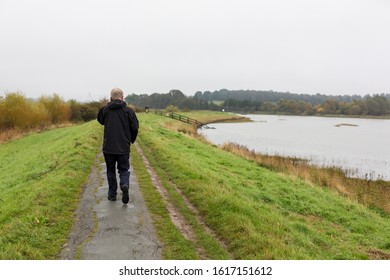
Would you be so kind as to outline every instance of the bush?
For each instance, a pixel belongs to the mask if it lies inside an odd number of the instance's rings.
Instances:
[[[71,114],[70,107],[69,103],[66,102],[60,97],[56,94],[53,94],[53,96],[46,96],[40,97],[39,102],[40,103],[45,107],[49,114],[51,121],[52,124],[55,124],[62,123],[70,121]]]
[[[43,128],[51,124],[51,118],[49,113],[46,109],[43,104],[36,102],[31,102],[30,105],[31,109],[30,120],[30,128]]]
[[[101,100],[101,102],[91,102],[83,104],[81,110],[81,116],[84,122],[89,121],[97,118],[97,115],[100,108],[104,106],[104,105]]]
[[[28,99],[21,93],[10,93],[5,95],[5,98],[0,98],[0,130],[4,131],[10,129],[14,129],[22,131],[37,128],[43,128],[51,124],[56,124],[70,121],[70,105],[64,101],[56,94],[50,97],[41,97],[38,102]]]
[[[179,110],[179,108],[175,106],[171,105],[170,105],[168,106],[167,106],[165,110],[168,112],[178,112]]]
[[[58,95],[54,94],[50,96],[43,96],[37,100],[29,100],[21,93],[9,93],[2,97],[0,95],[0,131],[2,132],[7,131],[8,134],[11,130],[17,133],[24,132],[36,128],[42,129],[49,125],[53,124],[55,125],[70,122],[68,121],[77,122],[88,121],[96,119],[99,109],[107,103],[107,100],[95,101],[87,103],[80,103],[75,100],[65,101]]]
[[[15,128],[26,129],[31,127],[30,113],[31,109],[30,105],[28,101],[25,96],[20,93],[11,93],[6,95],[4,101],[2,101],[2,113],[0,122],[2,130],[11,128]]]
[[[5,100],[1,95],[0,97],[0,131],[3,130],[3,122],[5,119],[5,107],[4,102],[5,104]]]
[[[82,105],[75,100],[74,101],[73,99],[68,102],[69,103],[70,111],[70,121],[75,122],[80,122],[83,120],[81,115],[81,111]]]

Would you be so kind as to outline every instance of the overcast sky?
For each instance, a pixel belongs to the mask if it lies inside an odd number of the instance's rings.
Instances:
[[[386,0],[165,0],[62,0],[0,0],[0,94],[21,90],[28,98],[57,93],[67,100],[72,98],[82,101],[95,100],[108,96],[112,87],[121,87],[125,93],[165,93],[172,89],[179,89],[187,95],[192,95],[197,91],[212,91],[224,88],[284,91],[313,94],[368,94],[390,92],[390,1]]]

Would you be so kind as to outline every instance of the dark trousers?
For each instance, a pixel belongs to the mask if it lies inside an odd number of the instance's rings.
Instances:
[[[130,170],[129,172],[130,164],[129,160],[130,156],[129,154],[110,154],[104,153],[105,160],[107,169],[107,178],[109,186],[108,196],[112,197],[116,197],[117,193],[117,185],[116,166],[119,174],[120,184],[121,189],[123,185],[129,186]]]

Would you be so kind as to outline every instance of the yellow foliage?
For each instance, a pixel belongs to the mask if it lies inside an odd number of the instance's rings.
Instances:
[[[29,128],[30,124],[29,119],[29,112],[30,107],[28,101],[25,96],[20,93],[11,93],[6,95],[6,97],[3,103],[1,124],[3,129],[12,128],[18,128],[25,129]]]
[[[66,102],[60,97],[56,94],[51,95],[53,96],[44,96],[40,97],[39,102],[41,104],[45,107],[49,114],[51,121],[52,124],[56,124],[69,121],[70,119],[71,114],[70,107],[69,103]]]
[[[41,97],[37,103],[37,101],[29,100],[21,93],[9,93],[5,95],[5,98],[0,98],[0,130],[3,131],[11,129],[26,130],[37,128],[43,128],[52,124],[57,124],[69,122],[71,113],[70,110],[70,105],[57,95],[46,97]]]
[[[31,104],[31,122],[33,127],[43,128],[51,124],[51,118],[49,113],[42,103],[35,102]]]

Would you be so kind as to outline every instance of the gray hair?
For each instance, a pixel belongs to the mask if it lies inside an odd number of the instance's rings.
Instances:
[[[111,99],[116,100],[114,99],[118,99],[123,100],[123,91],[121,89],[117,88],[113,88],[111,92]]]

